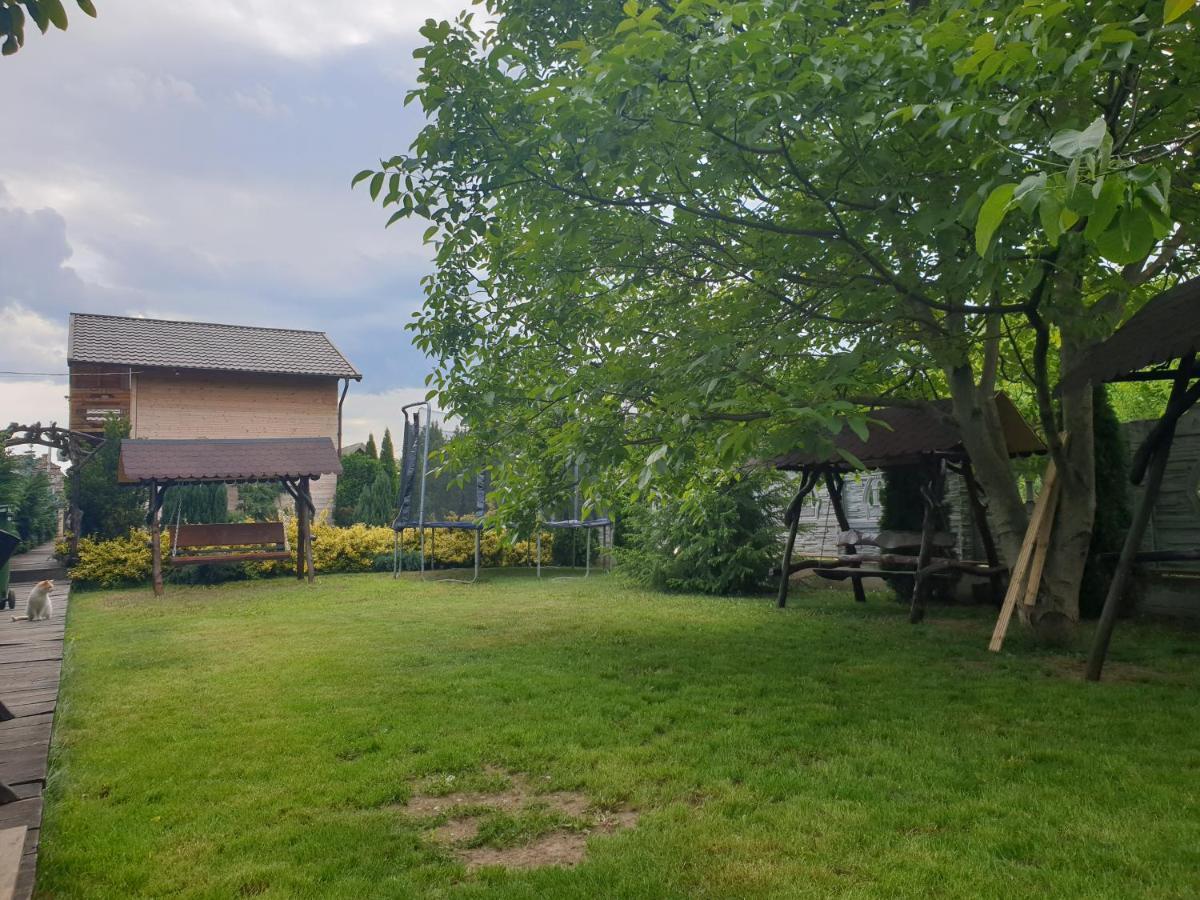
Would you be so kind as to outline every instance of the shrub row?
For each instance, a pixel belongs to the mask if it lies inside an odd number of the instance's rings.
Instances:
[[[85,538],[80,541],[78,563],[69,571],[75,586],[109,588],[149,582],[152,566],[149,537],[146,530],[132,530],[123,537],[104,540]],[[347,527],[337,527],[322,521],[313,526],[313,558],[317,573],[368,572],[391,567],[394,535],[390,528],[358,524]],[[440,567],[473,565],[474,533],[468,530],[439,530],[425,529],[426,562]],[[505,532],[489,529],[482,534],[480,563],[486,567],[531,565],[535,551],[533,542],[509,540]],[[266,577],[294,572],[294,562],[280,560],[220,566],[220,577],[196,577],[195,569],[207,569],[211,567],[188,567],[180,570],[165,564],[164,569],[170,580],[203,581]],[[405,532],[401,545],[407,567],[419,549],[420,535],[413,529]],[[553,547],[553,534],[543,533],[543,560],[550,560]],[[287,530],[291,548],[296,548],[297,528],[295,520],[289,520]],[[170,555],[169,535],[164,531],[161,538],[164,563]]]

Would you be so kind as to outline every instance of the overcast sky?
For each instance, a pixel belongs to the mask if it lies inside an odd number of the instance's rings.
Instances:
[[[341,4],[303,0],[205,0],[201,2],[96,1],[100,17],[92,21],[70,4],[70,29],[42,36],[31,26],[23,50],[0,63],[0,371],[65,373],[67,314],[84,311],[325,330],[365,376],[346,401],[346,442],[399,420],[398,404],[422,395],[427,365],[404,328],[421,301],[420,277],[431,267],[421,223],[398,223],[385,232],[386,214],[348,184],[354,173],[406,148],[423,123],[419,107],[402,105],[405,92],[415,86],[417,30],[426,17],[449,18],[468,0],[386,0]],[[0,422],[66,419],[66,378],[0,376]]]

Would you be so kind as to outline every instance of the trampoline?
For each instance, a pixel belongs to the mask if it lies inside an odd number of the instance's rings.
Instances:
[[[542,578],[542,532],[545,528],[572,532],[574,539],[582,530],[585,538],[585,570],[583,576],[555,576],[559,578],[588,578],[591,573],[591,536],[594,531],[600,531],[600,544],[601,548],[606,547],[613,523],[612,519],[605,517],[580,517],[581,500],[579,487],[578,472],[576,470],[576,481],[572,514],[569,518],[542,520],[537,529],[537,545],[536,556],[537,576]],[[572,568],[576,559],[575,546],[572,548]],[[612,558],[606,555],[606,571]]]
[[[481,472],[475,477],[475,520],[448,519],[442,510],[435,510],[432,519],[425,519],[427,510],[429,441],[432,409],[428,400],[402,406],[403,417],[401,480],[397,515],[393,522],[394,540],[393,563],[393,578],[403,573],[403,554],[400,546],[404,531],[415,528],[418,532],[420,577],[425,576],[427,558],[425,532],[430,531],[429,566],[436,565],[436,534],[438,530],[474,532],[474,562],[473,575],[470,579],[444,578],[439,580],[470,584],[479,580],[481,560],[482,520],[486,512],[487,475]],[[413,517],[413,504],[418,484],[420,488],[416,501],[416,515]],[[422,408],[425,415],[424,427],[421,423]]]

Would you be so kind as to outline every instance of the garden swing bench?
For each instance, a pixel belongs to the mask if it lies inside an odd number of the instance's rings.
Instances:
[[[295,501],[297,513],[297,545],[294,549],[297,577],[314,581],[311,522],[316,511],[309,484],[324,474],[341,474],[341,463],[329,437],[304,438],[151,440],[145,439],[122,439],[118,467],[118,482],[124,486],[139,486],[151,489],[147,521],[150,533],[154,593],[162,594],[161,514],[168,489],[173,486],[217,483],[240,484],[277,481]],[[283,522],[191,525],[180,523],[177,509],[175,525],[168,527],[170,551],[167,564],[174,566],[287,560],[294,555]]]
[[[430,430],[432,409],[428,400],[405,404],[401,409],[403,417],[401,481],[397,516],[394,520],[393,577],[398,577],[403,571],[403,555],[400,548],[403,532],[409,529],[417,529],[419,546],[419,574],[424,577],[426,566],[425,530],[430,529],[430,551],[428,559],[431,567],[436,561],[436,530],[474,532],[474,561],[473,576],[469,579],[443,578],[438,580],[468,584],[477,583],[480,574],[483,519],[486,513],[487,475],[482,471],[475,477],[475,518],[459,520],[447,519],[429,521],[425,520]],[[416,518],[412,514],[414,495],[419,481],[420,486]],[[421,424],[421,408],[425,414],[424,429]]]

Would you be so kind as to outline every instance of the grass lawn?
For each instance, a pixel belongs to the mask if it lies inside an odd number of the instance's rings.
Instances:
[[[798,593],[788,611],[763,601],[660,596],[624,587],[610,576],[570,582],[505,576],[474,586],[360,575],[324,577],[311,589],[287,579],[198,589],[172,586],[160,602],[145,591],[76,594],[71,607],[63,699],[57,717],[38,889],[43,896],[575,897],[928,896],[1195,897],[1200,891],[1200,648],[1196,633],[1122,624],[1114,641],[1112,680],[1097,686],[1079,681],[1083,655],[1046,655],[1015,636],[1002,656],[986,653],[992,611],[934,608],[924,626],[908,626],[904,610],[879,595],[858,607],[840,592]],[[434,831],[448,816],[417,816],[405,805],[414,793],[502,789],[506,772],[548,791],[578,791],[597,810],[637,810],[637,827],[590,835],[586,860],[574,868],[468,869]],[[527,843],[580,822],[537,803],[528,808],[479,811],[481,827],[466,843],[499,849]]]

